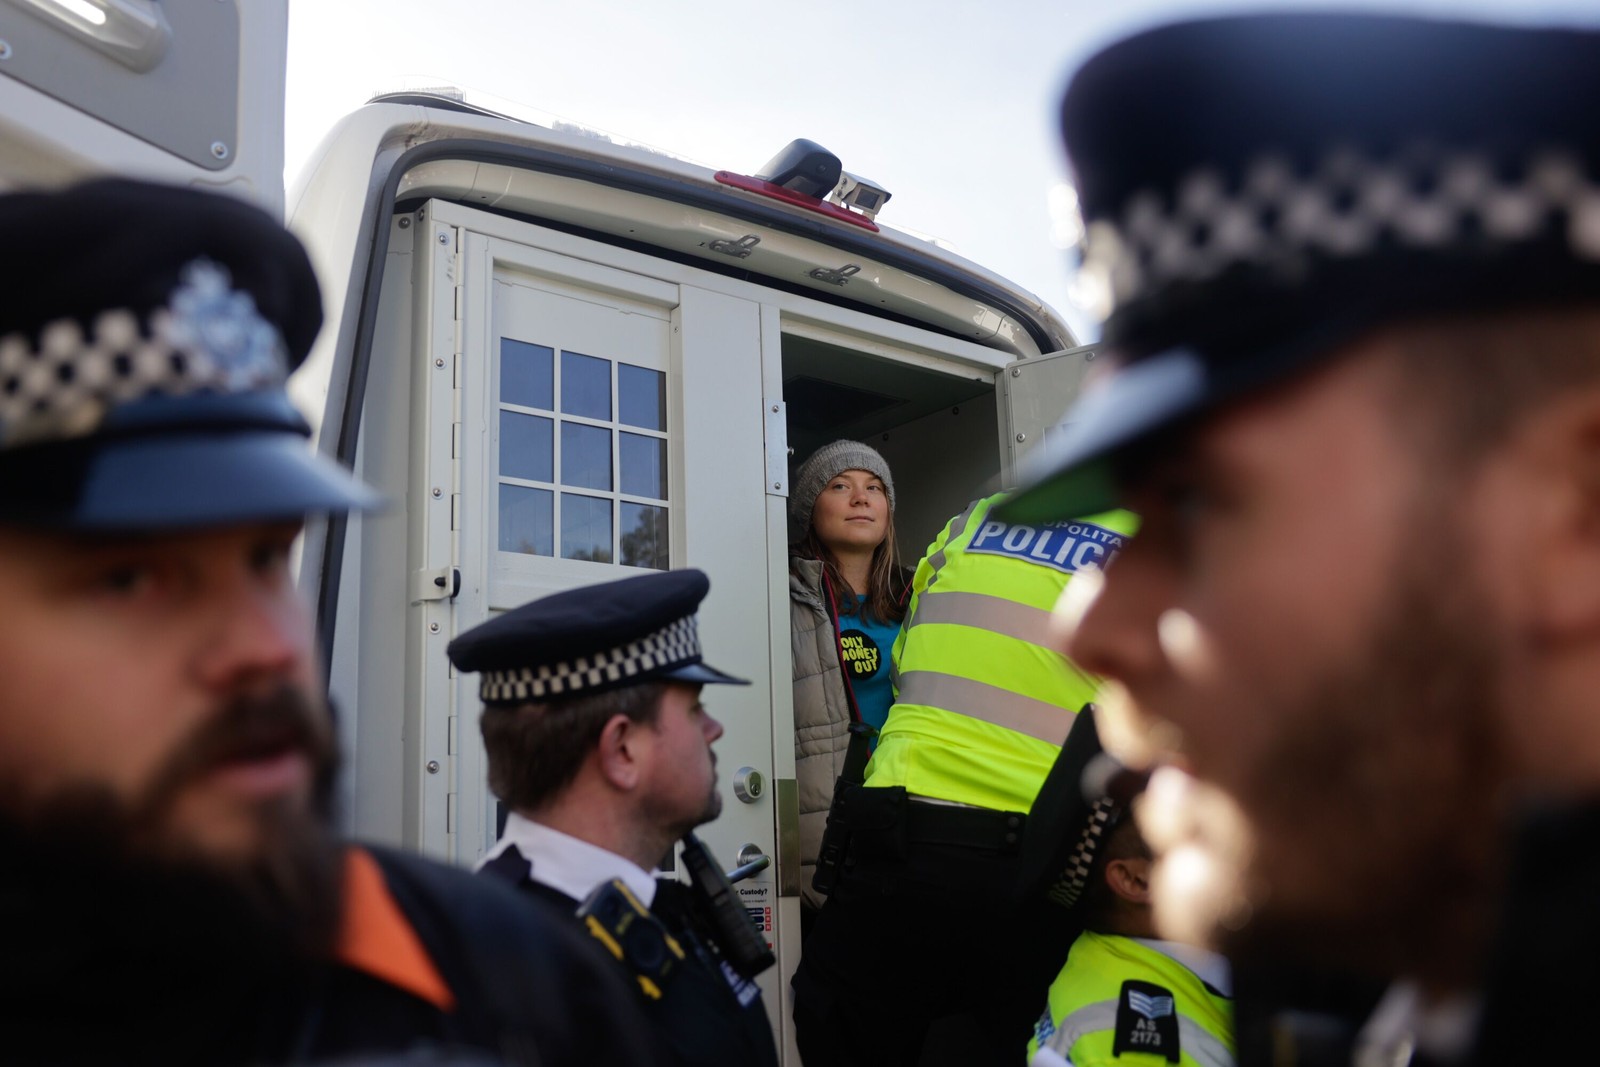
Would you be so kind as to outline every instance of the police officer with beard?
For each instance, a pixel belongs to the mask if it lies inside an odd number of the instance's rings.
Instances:
[[[0,197],[0,584],[7,593],[0,638],[0,926],[7,932],[0,976],[0,1028],[7,1060],[30,1063],[268,1064],[426,1054],[436,1061],[566,1064],[649,1062],[625,988],[561,922],[489,884],[424,860],[337,841],[326,818],[336,759],[309,619],[288,563],[306,515],[372,506],[373,493],[307,447],[308,426],[286,397],[285,376],[303,360],[321,322],[318,286],[301,245],[264,213],[228,197],[135,182],[100,181],[61,191]]]
[[[692,569],[633,577],[551,595],[496,617],[452,641],[447,652],[459,670],[481,672],[482,726],[492,789],[509,810],[502,836],[479,869],[486,877],[515,886],[533,901],[554,904],[590,933],[628,976],[673,1063],[724,1067],[775,1067],[777,1060],[771,1025],[753,976],[773,960],[744,912],[690,831],[721,813],[712,746],[724,730],[700,700],[703,685],[748,684],[703,662],[695,615],[710,586],[704,573]],[[682,838],[691,884],[652,876]]]
[[[1083,289],[1101,295],[1111,374],[1072,411],[1050,475],[1010,503],[1012,520],[1037,523],[1124,501],[1145,520],[1064,644],[1073,659],[1117,683],[1123,755],[1158,762],[1140,813],[1160,860],[1155,875],[1157,917],[1167,931],[1213,937],[1237,963],[1362,973],[1393,984],[1361,1040],[1363,1063],[1547,1063],[1589,1059],[1600,927],[1591,904],[1600,881],[1600,313],[1600,32],[1351,15],[1250,15],[1161,26],[1109,47],[1077,72],[1063,102],[1063,127],[1087,224]]]

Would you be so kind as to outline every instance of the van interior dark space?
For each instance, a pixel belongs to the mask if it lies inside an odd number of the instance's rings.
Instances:
[[[866,442],[883,453],[896,482],[896,528],[902,563],[913,567],[939,529],[971,500],[999,487],[1000,447],[993,373],[975,368],[965,376],[937,371],[788,333],[783,338],[782,369],[791,483],[799,465],[819,447],[842,437]],[[799,531],[789,529],[791,542]]]

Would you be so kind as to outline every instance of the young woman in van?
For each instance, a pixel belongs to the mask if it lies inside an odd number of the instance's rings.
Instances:
[[[894,486],[889,467],[877,450],[856,441],[838,440],[816,451],[801,467],[792,487],[789,512],[803,532],[790,555],[790,578],[796,756],[802,859],[802,926],[806,930],[824,898],[811,884],[836,779],[843,767],[850,723],[857,720],[881,729],[892,703],[890,655],[903,619],[910,575],[899,567],[894,528]]]

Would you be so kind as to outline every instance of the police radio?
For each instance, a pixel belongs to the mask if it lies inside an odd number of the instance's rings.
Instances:
[[[682,838],[682,855],[697,903],[725,960],[739,975],[748,980],[775,964],[775,956],[734,891],[729,880],[700,840],[691,833]]]

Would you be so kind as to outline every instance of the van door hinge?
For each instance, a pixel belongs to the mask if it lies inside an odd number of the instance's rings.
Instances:
[[[464,341],[467,295],[464,285],[464,257],[462,249],[462,231],[458,226],[448,229],[448,248],[450,259],[450,276],[453,286],[453,310],[452,351],[450,355],[450,468],[453,491],[451,497],[452,559],[459,559],[456,549],[454,533],[460,529],[461,437],[463,416],[462,375],[464,360]],[[459,590],[459,576],[454,583]]]
[[[786,405],[783,401],[763,400],[763,409],[765,449],[766,494],[783,497],[788,497],[788,473],[789,451],[787,442]]]
[[[461,586],[461,571],[453,565],[431,570],[425,569],[413,573],[410,603],[419,603],[427,601],[454,600],[459,594]]]

